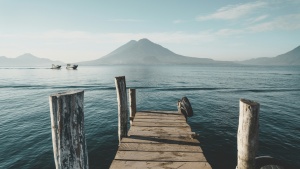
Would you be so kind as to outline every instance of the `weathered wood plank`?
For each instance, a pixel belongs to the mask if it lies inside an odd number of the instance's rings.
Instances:
[[[148,137],[142,136],[129,136],[128,138],[124,138],[122,139],[122,143],[150,143],[154,144],[159,143],[164,143],[181,144],[188,144],[195,145],[199,146],[199,141],[196,139],[189,138],[185,137],[187,135],[185,135],[181,137],[179,136],[181,135],[177,135],[177,137],[161,136],[160,137],[154,136],[155,137],[147,136]]]
[[[180,133],[176,132],[171,133],[169,132],[161,132],[145,131],[129,131],[128,134],[128,136],[135,136],[152,137],[158,137],[165,136],[171,138],[169,139],[174,138],[191,138],[191,139],[195,137],[195,132]]]
[[[159,112],[155,112],[151,111],[153,112],[137,112],[136,115],[141,116],[157,116],[161,117],[170,116],[168,117],[173,116],[182,117],[182,114],[176,113],[170,113],[172,112],[168,113]]]
[[[148,115],[152,113],[153,114],[179,114],[178,111],[163,111],[151,110],[149,111],[139,111],[139,113],[141,113],[148,114]]]
[[[156,112],[150,111],[152,112],[137,112],[136,115],[143,116],[157,116],[162,117],[167,116],[171,117],[169,116],[176,116],[181,117],[182,114],[177,113],[173,113],[169,112],[169,113],[160,112]]]
[[[165,117],[185,117],[181,114],[177,113],[170,113],[172,112],[168,113],[154,112],[149,113],[151,112],[147,113],[149,112],[136,112],[136,115],[139,116],[150,116]]]
[[[183,122],[144,122],[136,121],[138,122],[134,122],[132,125],[132,126],[145,127],[175,127],[173,126],[177,127],[175,126],[180,127],[190,127],[187,123]]]
[[[181,133],[187,132],[191,132],[191,128],[188,126],[183,127],[181,126],[164,127],[153,127],[149,126],[151,127],[146,126],[148,127],[138,126],[132,126],[130,129],[130,131],[145,131],[162,132],[169,132],[171,133],[176,132],[180,133],[183,132]]]
[[[111,166],[111,168],[124,169],[144,169],[142,168],[151,169],[174,169],[172,168],[181,169],[211,169],[211,167],[209,163],[205,162],[161,162],[143,161],[130,161],[114,160]]]
[[[184,119],[165,119],[153,118],[149,119],[145,118],[147,119],[135,118],[134,122],[162,122],[160,123],[167,122],[186,122],[186,120]]]
[[[141,134],[144,133],[148,133],[165,134],[193,134],[190,128],[188,127],[156,127],[144,127],[136,126],[132,126],[130,133],[135,133],[140,132]]]
[[[180,122],[185,122],[182,120],[186,120],[184,118],[172,117],[163,117],[161,118],[153,117],[149,116],[151,117],[135,117],[135,120],[138,121],[152,120],[152,122],[156,122],[156,120],[165,121],[169,121],[173,120],[175,122],[179,121]]]
[[[186,144],[187,145],[181,144],[174,144],[162,143],[158,144],[136,143],[123,143],[123,141],[119,147],[119,151],[144,151],[165,152],[202,152],[202,150],[199,145],[195,145],[191,144],[192,145]]]
[[[199,152],[195,153],[196,152],[153,152],[129,151],[118,151],[115,157],[116,160],[141,161],[156,161],[173,162],[177,161],[190,162],[206,162],[206,160],[203,154],[204,153]]]
[[[165,116],[169,117],[173,116],[182,117],[182,114],[177,113],[173,113],[169,112],[169,113],[160,112],[156,112],[150,111],[152,112],[137,112],[136,115],[141,116],[152,116],[167,117]]]
[[[160,116],[158,115],[143,115],[137,114],[136,113],[135,118],[146,119],[152,118],[155,119],[171,119],[169,118],[174,119],[185,119],[185,118],[181,116],[165,115]]]
[[[142,112],[137,112],[135,116],[134,120],[128,133],[128,137],[122,139],[120,146],[113,162],[110,168],[112,169],[127,168],[133,169],[134,168],[162,168],[166,169],[175,168],[187,168],[211,169],[211,167],[204,157],[203,152],[197,139],[193,139],[196,134],[192,132],[190,127],[186,122],[185,117],[181,114],[172,112],[156,111],[146,111]]]

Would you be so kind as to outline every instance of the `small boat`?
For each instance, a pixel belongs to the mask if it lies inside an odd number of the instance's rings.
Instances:
[[[60,69],[61,67],[61,65],[58,65],[52,64],[52,68],[50,69]]]
[[[75,69],[73,70],[77,69],[78,65],[68,64],[67,65],[66,69]]]

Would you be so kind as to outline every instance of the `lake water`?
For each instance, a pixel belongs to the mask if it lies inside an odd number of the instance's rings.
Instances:
[[[220,169],[235,168],[237,159],[237,148],[236,139],[238,123],[239,99],[244,98],[254,100],[261,104],[260,119],[259,145],[258,156],[269,155],[281,160],[300,169],[300,67],[220,67],[198,66],[114,66],[82,67],[78,66],[78,70],[54,70],[43,68],[0,68],[0,168],[26,169],[33,168],[54,168],[54,161],[52,147],[49,106],[48,98],[50,94],[70,90],[84,89],[85,93],[85,126],[90,168],[108,168],[112,161],[118,148],[117,127],[117,102],[114,81],[115,76],[126,75],[127,88],[137,88],[137,110],[177,110],[177,100],[185,96],[189,98],[195,115],[187,120],[194,131],[200,134],[199,138],[206,157],[213,168]]]

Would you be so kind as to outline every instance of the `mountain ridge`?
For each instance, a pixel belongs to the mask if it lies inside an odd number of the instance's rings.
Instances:
[[[206,58],[202,58],[190,57],[177,54],[168,49],[145,38],[144,38],[137,41],[136,40],[132,40],[119,47],[113,51],[106,55],[97,59],[89,61],[79,62],[76,64],[83,65],[89,65],[93,66],[102,65],[132,65],[136,64],[141,65],[150,65],[173,64],[183,64],[206,65],[251,65],[274,66],[300,65],[300,46],[298,46],[292,50],[274,57],[264,57],[249,59],[249,60],[233,62],[229,61],[217,61],[212,59]],[[53,64],[57,64],[61,65],[66,63],[59,61],[55,61],[45,58],[40,58],[35,56],[30,53],[26,53],[15,58],[9,58],[4,56],[0,56],[0,67],[11,67],[15,66],[24,67],[38,66],[39,67],[44,66],[49,67]]]
[[[275,57],[263,57],[255,58],[239,62],[238,63],[249,65],[260,65],[279,66],[296,65],[300,65],[300,45],[290,51],[287,52],[283,54],[278,55]]]
[[[40,58],[29,53],[25,53],[15,58],[8,58],[4,56],[1,56],[0,59],[0,66],[3,67],[41,67],[51,67],[52,64],[57,64],[61,65],[65,63],[62,62],[60,61],[55,61],[45,58]]]
[[[232,62],[220,61],[216,61],[212,59],[206,58],[201,58],[189,57],[177,54],[168,49],[145,38],[138,41],[132,40],[123,45],[106,55],[98,59],[90,61],[83,62],[79,62],[78,64],[85,65],[91,65],[114,64],[136,64],[149,65],[156,64],[154,65],[161,64],[227,64]]]

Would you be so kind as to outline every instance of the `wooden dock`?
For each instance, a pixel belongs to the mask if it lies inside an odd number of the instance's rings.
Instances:
[[[193,132],[192,132],[190,127],[186,122],[185,116],[177,112],[161,111],[144,111],[142,112],[137,112],[135,116],[127,137],[122,138],[119,148],[111,165],[110,169],[124,169],[159,168],[163,169],[167,168],[194,169],[198,168],[201,169],[211,169],[210,165],[207,161],[200,146],[199,140],[193,138],[197,135]]]
[[[174,168],[179,169],[210,169],[212,168],[205,158],[199,142],[196,138],[197,134],[191,131],[191,127],[187,124],[186,119],[193,116],[193,111],[190,103],[186,96],[177,102],[178,112],[162,111],[146,111],[136,112],[136,93],[135,89],[129,89],[129,107],[130,113],[128,118],[128,107],[125,77],[115,77],[118,105],[118,128],[119,148],[109,169],[141,169],[145,168],[150,169],[170,169]],[[88,154],[84,130],[84,108],[83,104],[84,96],[84,91],[69,91],[50,95],[49,99],[53,149],[55,165],[56,169],[88,169],[89,165]],[[237,137],[237,169],[251,169],[276,167],[282,169],[291,167],[269,156],[256,157],[256,153],[258,145],[259,117],[260,103],[245,99],[240,99],[239,123]],[[127,130],[129,118],[131,128]]]

